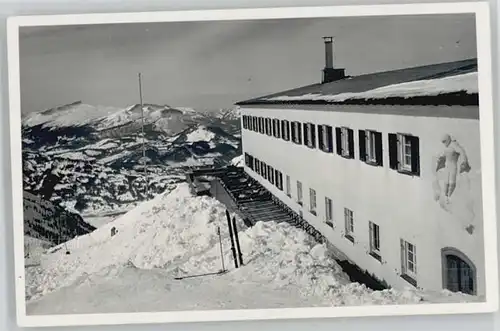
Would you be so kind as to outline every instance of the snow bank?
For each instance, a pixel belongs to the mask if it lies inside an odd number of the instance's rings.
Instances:
[[[393,97],[399,97],[406,98],[422,96],[435,96],[441,94],[465,91],[468,94],[474,94],[478,93],[478,77],[477,72],[476,72],[436,79],[428,80],[422,80],[404,83],[390,85],[363,92],[353,93],[343,93],[334,95],[316,94],[311,93],[297,96],[280,96],[268,98],[265,100],[274,101],[291,101],[318,100],[332,102],[343,102],[352,99],[381,99]]]
[[[144,203],[114,221],[103,226],[90,234],[73,239],[67,243],[67,248],[71,251],[71,255],[67,255],[61,250],[48,255],[42,261],[43,271],[38,275],[33,275],[32,292],[42,294],[50,292],[63,286],[69,285],[85,274],[91,274],[111,265],[123,265],[129,262],[138,267],[146,269],[159,268],[166,268],[171,264],[184,259],[190,256],[200,254],[214,245],[216,240],[216,228],[219,224],[224,232],[227,227],[222,226],[225,222],[225,208],[214,200],[208,198],[194,199],[190,196],[187,185],[182,185],[167,195],[163,194],[150,201]],[[112,226],[116,228],[118,232],[114,237],[110,236]]]
[[[352,283],[325,246],[318,244],[306,233],[285,223],[260,222],[248,229],[238,220],[239,235],[245,266],[234,270],[224,206],[212,198],[191,196],[187,184],[180,184],[175,190],[140,205],[114,221],[104,225],[90,234],[67,242],[70,255],[65,255],[65,249],[59,250],[53,249],[41,259],[41,267],[27,269],[27,284],[28,310],[32,313],[81,313],[86,312],[184,310],[191,309],[256,308],[312,306],[327,306],[420,303],[422,295],[415,290],[395,291],[373,291],[360,284]],[[221,276],[210,276],[175,281],[173,277],[198,275],[221,271],[221,257],[217,227],[221,228],[224,263],[230,272]],[[112,227],[117,229],[117,234],[111,238]]]
[[[208,130],[205,126],[201,125],[195,130],[191,132],[186,135],[186,141],[191,143],[200,141],[204,141],[209,142],[213,139],[215,138],[215,133],[212,132]]]

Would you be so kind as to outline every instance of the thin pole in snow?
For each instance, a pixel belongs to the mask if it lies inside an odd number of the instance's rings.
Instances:
[[[145,144],[144,118],[143,100],[142,91],[142,77],[141,73],[138,73],[139,87],[140,106],[141,110],[142,132],[142,150],[143,158],[142,156],[144,170],[145,190],[145,198],[147,198],[149,187],[147,177],[146,157]]]
[[[223,253],[222,241],[221,236],[220,227],[217,227],[217,233],[219,237],[220,246],[221,258],[222,268],[222,272],[225,272],[224,258]]]

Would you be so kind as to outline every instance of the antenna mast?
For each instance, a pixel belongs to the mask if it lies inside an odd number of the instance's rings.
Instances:
[[[145,186],[146,196],[145,196],[147,199],[148,189],[149,191],[147,176],[146,155],[145,142],[144,121],[144,110],[143,106],[142,87],[142,77],[140,72],[138,75],[139,82],[139,86],[140,106],[141,110],[142,130],[142,152],[143,156],[142,156],[144,172]]]

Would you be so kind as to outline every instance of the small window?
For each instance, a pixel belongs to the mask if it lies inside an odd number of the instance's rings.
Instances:
[[[297,181],[297,200],[298,204],[302,205],[303,204],[303,200],[302,183],[299,181]]]
[[[327,197],[325,197],[325,220],[327,225],[333,228],[333,203],[331,199]]]
[[[318,126],[319,147],[322,151],[330,153],[333,152],[333,144],[332,127],[327,125],[318,125]]]
[[[291,122],[292,128],[292,141],[297,144],[302,144],[302,133],[301,124],[298,122]]]
[[[311,214],[316,215],[317,215],[316,209],[317,205],[316,198],[316,192],[314,189],[310,188],[309,190],[310,200],[310,210]]]
[[[259,126],[258,122],[258,118],[254,116],[252,118],[253,123],[253,127],[252,127],[254,132],[258,132],[258,128]]]
[[[260,161],[257,159],[255,159],[255,172],[259,174],[260,176],[261,172]]]
[[[367,164],[381,166],[383,165],[382,142],[382,134],[379,132],[368,130],[359,130],[359,140],[360,160],[366,162]]]
[[[276,119],[273,119],[273,136],[277,138],[279,138],[281,137],[281,133],[280,120]]]
[[[264,132],[265,134],[265,119],[261,117],[259,117],[259,132],[263,134]]]
[[[245,163],[245,165],[249,166],[250,164],[250,160],[249,155],[248,153],[244,153]]]
[[[286,192],[287,196],[291,197],[291,180],[289,175],[286,175]]]
[[[340,128],[336,128],[336,133],[337,153],[346,158],[354,158],[354,137],[353,130],[346,127],[342,127]]]
[[[262,177],[266,179],[268,178],[267,175],[267,165],[263,162],[261,162],[261,165]]]
[[[316,127],[314,124],[310,123],[304,123],[303,125],[304,131],[303,129],[304,135],[304,144],[310,148],[315,148],[316,146],[316,134],[315,129],[316,131]]]
[[[286,141],[289,141],[290,139],[290,122],[287,120],[282,120],[281,123],[281,127],[282,139]]]
[[[370,255],[377,259],[377,260],[381,261],[380,244],[380,229],[378,225],[370,221],[369,224],[369,228],[370,250]]]
[[[354,226],[353,211],[347,208],[344,208],[345,228],[345,237],[349,240],[353,242],[354,242]]]
[[[275,171],[275,185],[278,189],[283,190],[283,182],[282,173],[280,171],[276,170]]]
[[[389,156],[391,169],[393,169],[403,173],[419,176],[420,174],[419,137],[403,134],[397,133],[399,134],[389,134]]]
[[[268,172],[268,179],[271,184],[274,184],[274,171],[273,167],[272,167],[268,165],[267,174]]]
[[[272,135],[272,130],[271,119],[269,118],[265,118],[265,134],[268,135]]]
[[[402,267],[402,273],[401,277],[407,281],[414,286],[417,286],[416,275],[417,275],[416,262],[416,247],[411,243],[401,239],[401,245]]]
[[[255,160],[254,162],[254,157],[251,155],[248,156],[249,159],[248,163],[248,167],[253,170],[254,168]]]

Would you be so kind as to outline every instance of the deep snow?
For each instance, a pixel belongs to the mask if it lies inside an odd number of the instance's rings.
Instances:
[[[239,269],[234,269],[230,248],[224,206],[212,198],[190,196],[187,184],[183,183],[168,194],[162,194],[91,233],[66,242],[71,255],[66,255],[65,247],[54,248],[40,258],[40,265],[26,268],[27,314],[134,312],[203,309],[283,308],[290,307],[418,303],[422,300],[443,301],[470,300],[469,297],[446,292],[434,294],[421,293],[414,289],[373,291],[357,283],[351,283],[324,245],[317,244],[304,232],[285,223],[261,222],[248,229],[238,220],[240,242],[245,266]],[[221,269],[221,262],[217,226],[222,230],[225,267],[231,271],[223,275],[173,280],[174,277],[216,272]],[[119,232],[111,238],[113,226]]]

